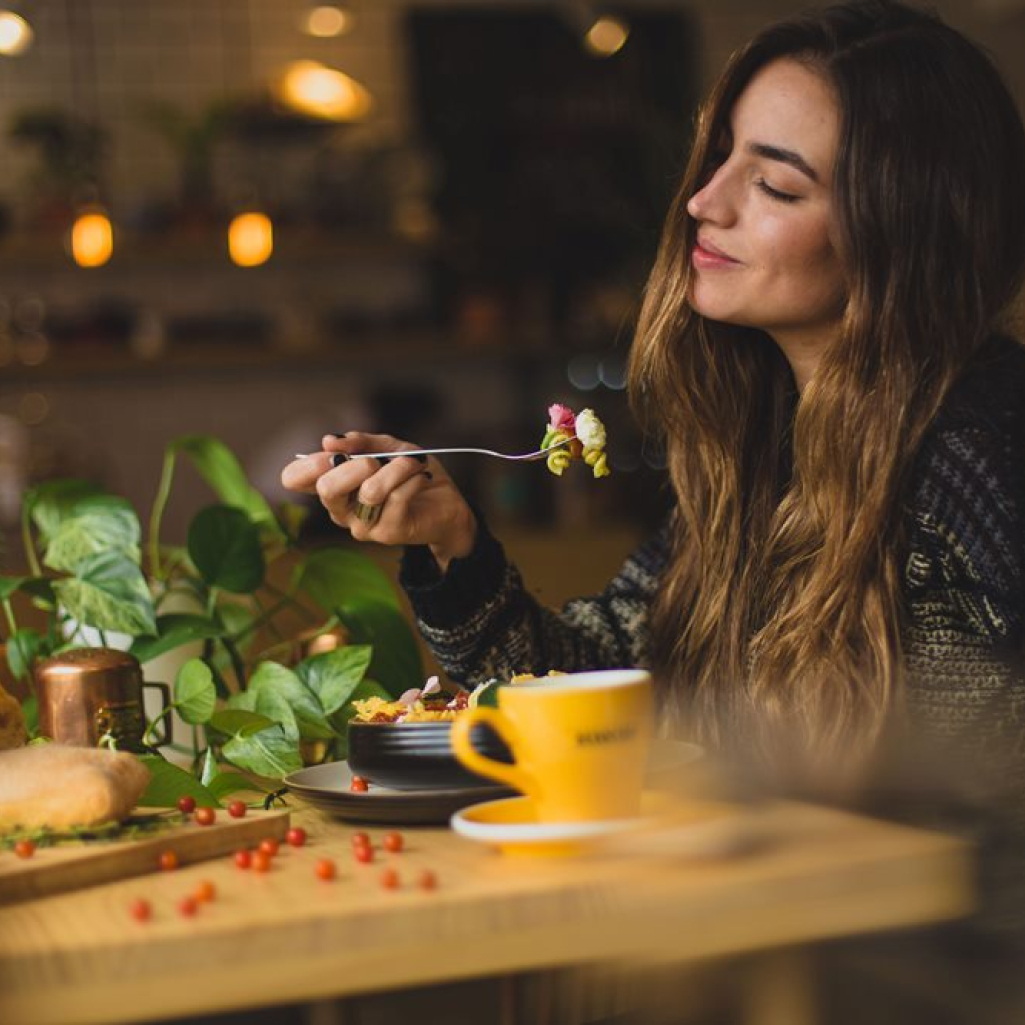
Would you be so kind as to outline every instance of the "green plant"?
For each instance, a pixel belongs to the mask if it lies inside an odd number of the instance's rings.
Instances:
[[[21,515],[27,575],[0,577],[0,600],[8,629],[6,644],[9,667],[15,677],[29,680],[36,659],[90,642],[87,631],[95,631],[101,644],[127,646],[143,665],[169,652],[199,645],[201,653],[181,664],[173,684],[173,708],[193,730],[192,773],[179,768],[157,754],[145,755],[154,776],[145,803],[168,806],[187,793],[203,805],[216,805],[227,794],[252,785],[252,776],[271,782],[302,766],[302,750],[318,744],[325,756],[344,757],[345,726],[356,699],[372,696],[395,697],[423,681],[419,650],[390,580],[368,557],[338,548],[303,551],[296,542],[303,511],[288,504],[276,514],[249,482],[232,451],[213,437],[193,435],[176,439],[167,448],[145,539],[131,503],[84,481],[47,481],[26,494]],[[191,462],[220,501],[199,510],[189,524],[185,548],[162,545],[159,532],[180,458]],[[297,641],[333,632],[345,634],[345,645],[296,660]],[[19,626],[18,613],[30,602],[46,625]],[[157,722],[150,722],[145,740],[151,740]]]

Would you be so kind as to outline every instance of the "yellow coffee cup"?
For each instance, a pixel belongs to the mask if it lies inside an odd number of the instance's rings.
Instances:
[[[452,724],[451,744],[458,759],[471,770],[509,785],[533,798],[540,822],[567,822],[626,818],[638,815],[652,730],[653,698],[651,675],[645,670],[606,670],[546,677],[498,688],[498,709],[478,706],[459,714]],[[471,743],[471,730],[479,723],[493,728],[513,754],[514,765],[498,762],[479,753]]]

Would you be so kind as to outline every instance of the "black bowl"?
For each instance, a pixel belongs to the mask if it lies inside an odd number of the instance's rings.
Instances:
[[[349,722],[347,731],[349,768],[354,773],[377,785],[400,790],[435,790],[489,787],[504,787],[497,781],[474,773],[457,760],[451,745],[451,720],[408,724]],[[508,764],[514,761],[507,747],[493,731],[481,724],[472,729],[472,738],[475,748],[485,756]]]

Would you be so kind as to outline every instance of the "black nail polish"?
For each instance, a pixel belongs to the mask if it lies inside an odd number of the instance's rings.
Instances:
[[[349,456],[343,453],[336,453],[331,455],[330,460],[332,467],[336,467],[348,461],[349,461]]]
[[[433,480],[433,474],[430,470],[425,470],[421,473],[427,481]]]
[[[375,456],[374,458],[381,467],[385,466],[391,461],[390,457]]]
[[[331,436],[337,439],[341,439],[346,437],[346,434],[344,433],[331,432]]]
[[[428,459],[427,455],[420,453],[412,452],[408,454],[409,457],[414,459],[418,462],[422,464],[426,464]]]

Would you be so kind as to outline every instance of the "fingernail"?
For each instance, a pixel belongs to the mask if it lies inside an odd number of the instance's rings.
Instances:
[[[349,461],[349,456],[343,453],[336,453],[331,455],[330,460],[332,467],[336,467],[348,461]]]
[[[341,439],[347,437],[346,433],[341,433],[331,432],[331,436],[337,439]]]
[[[425,470],[421,473],[428,481],[433,480],[433,474],[430,470]]]
[[[389,457],[374,456],[374,458],[381,467],[385,466],[391,461]]]
[[[426,464],[428,459],[427,455],[420,453],[409,453],[410,457],[422,464]]]

